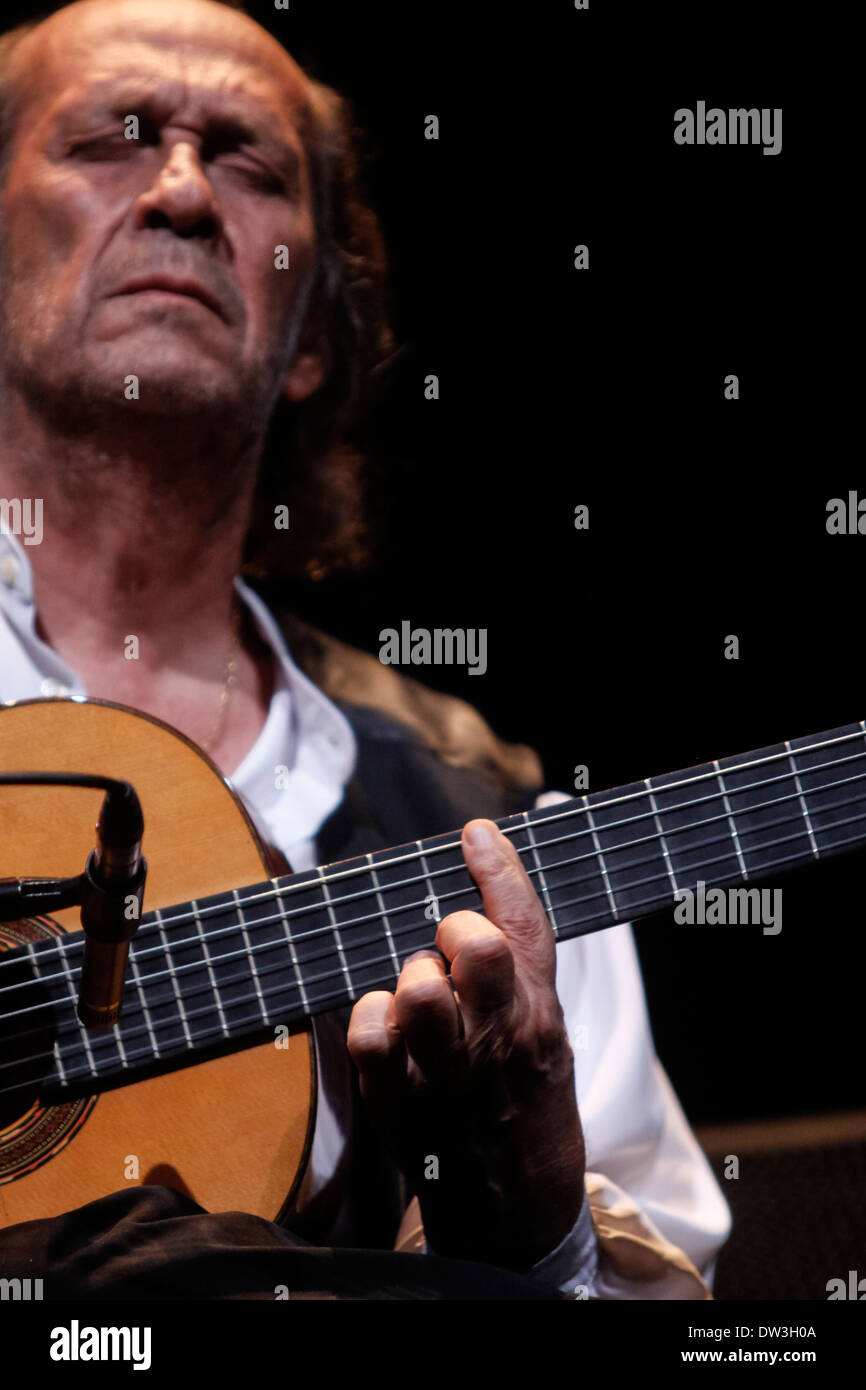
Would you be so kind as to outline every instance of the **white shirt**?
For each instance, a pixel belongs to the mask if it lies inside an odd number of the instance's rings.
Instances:
[[[585,1140],[587,1169],[606,1178],[615,1203],[625,1193],[668,1241],[682,1250],[707,1280],[711,1279],[717,1252],[730,1230],[729,1210],[654,1050],[631,926],[625,924],[558,944],[556,984],[575,1058],[576,1091]],[[314,835],[341,800],[356,759],[355,737],[345,717],[293,662],[277,624],[260,597],[238,577],[235,587],[275,656],[275,686],[264,728],[230,779],[266,840],[282,850],[296,872],[315,866]],[[0,703],[56,695],[87,695],[79,676],[37,635],[32,573],[26,550],[14,535],[0,533]],[[533,1272],[563,1288],[586,1287],[592,1296],[618,1298],[679,1297],[675,1284],[659,1278],[651,1286],[615,1277],[599,1262],[587,1200],[574,1230]],[[319,1102],[307,1180],[314,1192],[334,1174],[344,1140],[328,1095],[327,1077],[319,1073]],[[276,789],[275,767],[288,768],[287,785]],[[546,793],[538,804],[553,804],[562,794]]]

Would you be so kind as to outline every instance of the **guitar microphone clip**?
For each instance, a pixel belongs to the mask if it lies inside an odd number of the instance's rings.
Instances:
[[[87,1029],[108,1029],[116,1024],[121,1010],[124,979],[130,941],[139,925],[147,867],[141,853],[144,824],[139,798],[129,782],[96,775],[46,772],[0,773],[0,786],[11,785],[84,787],[104,790],[105,795],[96,828],[97,847],[88,857],[84,872],[76,878],[34,879],[13,878],[0,881],[0,921],[15,920],[32,911],[46,912],[79,904],[85,941],[77,1008],[78,1018]]]
[[[115,1025],[120,1015],[129,944],[139,925],[147,866],[141,854],[143,816],[135,789],[127,782],[115,782],[107,789],[96,828],[97,847],[88,858],[82,878],[81,921],[85,937],[77,1010],[79,1021],[89,1029],[106,1029]]]

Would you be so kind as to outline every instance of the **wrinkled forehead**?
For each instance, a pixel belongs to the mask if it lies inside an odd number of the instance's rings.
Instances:
[[[251,111],[283,133],[306,123],[309,111],[309,84],[304,74],[276,40],[246,15],[206,0],[83,0],[56,13],[23,41],[16,55],[15,73],[18,101],[31,120],[60,118],[86,104],[135,113],[145,105],[150,114],[167,116],[179,108],[191,114],[240,110]]]

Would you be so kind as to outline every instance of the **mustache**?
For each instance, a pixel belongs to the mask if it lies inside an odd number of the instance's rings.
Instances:
[[[210,303],[231,326],[243,319],[245,312],[243,298],[220,266],[198,254],[191,254],[186,248],[175,241],[172,245],[151,248],[147,255],[132,252],[119,259],[116,265],[104,270],[100,279],[108,287],[103,296],[107,298],[118,294],[124,286],[153,278],[168,277],[175,281],[199,288]]]

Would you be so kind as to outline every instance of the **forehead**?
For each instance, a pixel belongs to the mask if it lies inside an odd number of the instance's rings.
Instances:
[[[35,117],[61,118],[85,104],[125,107],[127,113],[164,106],[166,116],[178,108],[223,112],[227,108],[254,112],[278,129],[295,126],[306,117],[309,105],[307,78],[285,50],[249,17],[207,0],[84,0],[56,13],[22,43],[16,64],[20,99]]]

